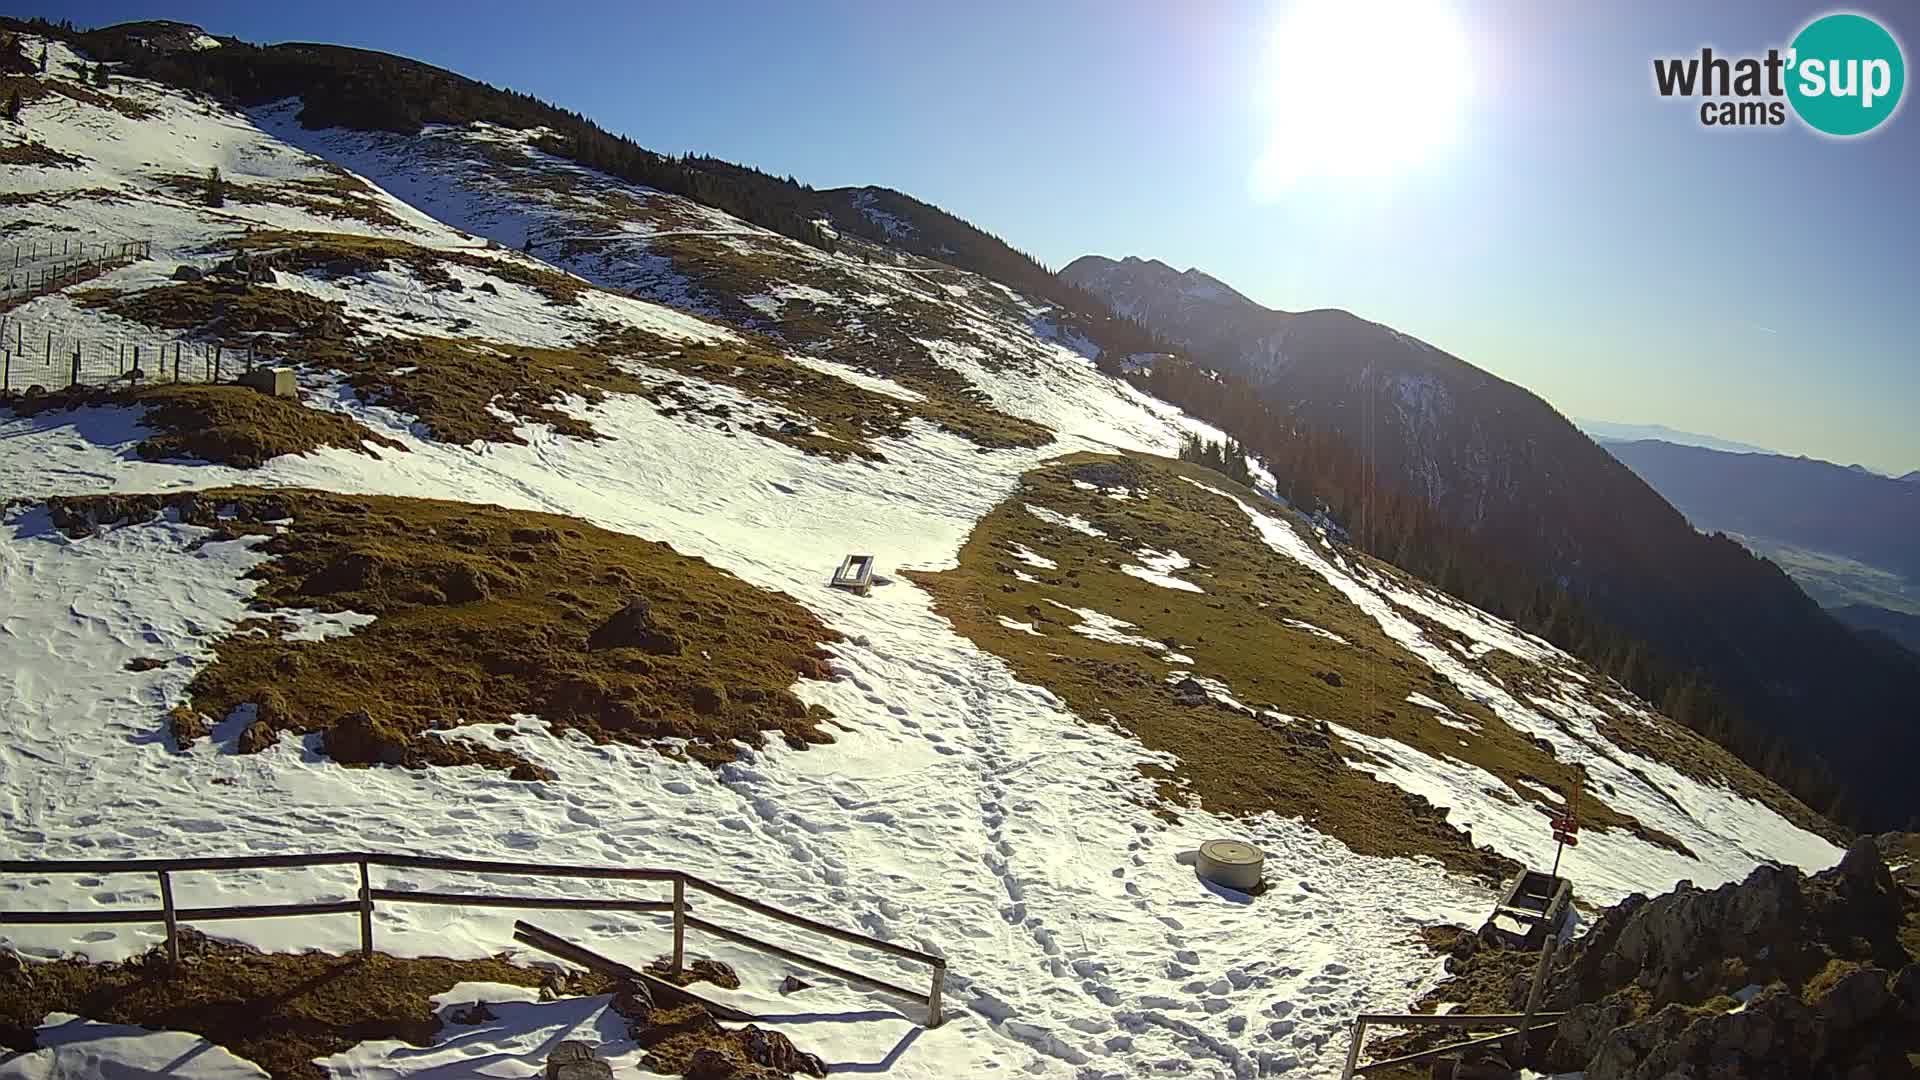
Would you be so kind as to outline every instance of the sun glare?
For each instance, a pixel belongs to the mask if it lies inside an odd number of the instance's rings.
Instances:
[[[1447,0],[1297,0],[1276,26],[1264,73],[1263,104],[1267,118],[1266,142],[1252,172],[1254,194],[1272,198],[1305,178],[1391,178],[1415,166],[1455,138],[1470,87],[1468,47],[1458,19]]]

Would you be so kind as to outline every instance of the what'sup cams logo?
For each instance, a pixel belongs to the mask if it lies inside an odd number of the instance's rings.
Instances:
[[[1728,58],[1703,47],[1699,55],[1653,60],[1655,86],[1662,97],[1700,98],[1699,117],[1703,127],[1784,126],[1789,109],[1811,128],[1828,136],[1849,137],[1869,133],[1890,118],[1898,108],[1904,87],[1904,57],[1897,39],[1874,19],[1854,13],[1836,13],[1818,17],[1801,29],[1787,49],[1770,48],[1764,57]]]

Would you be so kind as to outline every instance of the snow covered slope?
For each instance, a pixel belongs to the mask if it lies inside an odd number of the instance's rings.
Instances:
[[[1327,1075],[1337,1070],[1344,1024],[1358,1009],[1410,1001],[1439,971],[1416,931],[1439,922],[1479,923],[1493,893],[1430,859],[1361,854],[1293,816],[1184,807],[1171,825],[1142,771],[1176,764],[1121,730],[1086,718],[963,635],[899,569],[951,569],[970,533],[1032,470],[1064,452],[1171,451],[1195,423],[1097,372],[1036,303],[977,276],[859,243],[829,255],[675,197],[622,185],[528,150],[523,135],[484,127],[401,136],[299,131],[287,106],[241,117],[167,89],[120,79],[111,92],[127,109],[55,93],[26,104],[24,132],[72,164],[2,167],[20,236],[64,227],[153,241],[154,257],[9,311],[29,332],[107,338],[154,334],[160,296],[204,302],[171,280],[177,265],[211,269],[238,247],[283,260],[270,282],[223,294],[225,327],[301,296],[335,314],[325,334],[296,320],[261,330],[266,347],[299,362],[303,399],[406,447],[373,454],[324,447],[251,469],[137,453],[159,418],[118,400],[0,415],[0,718],[0,826],[10,851],[46,858],[378,848],[542,862],[675,865],[787,909],[946,955],[951,1022],[922,1033],[897,1003],[815,976],[803,1002],[774,992],[789,965],[695,934],[694,947],[740,969],[738,1001],[840,1069],[927,1078],[1022,1073],[1073,1077]],[[271,543],[164,516],[117,521],[78,539],[53,528],[50,496],[199,490],[235,484],[447,499],[563,514],[701,557],[753,586],[786,592],[838,632],[828,681],[798,681],[793,692],[833,713],[836,742],[800,752],[776,743],[715,767],[623,742],[599,743],[522,715],[515,745],[554,778],[521,782],[480,766],[348,769],[326,757],[322,737],[284,732],[260,753],[238,752],[250,714],[217,717],[212,738],[177,748],[164,716],[248,618]],[[1611,742],[1593,711],[1616,690],[1513,628],[1333,549],[1272,506],[1221,501],[1272,553],[1321,577],[1363,616],[1527,737],[1541,736],[1693,855],[1598,833],[1591,896],[1734,878],[1762,857],[1822,866],[1840,853],[1763,804]],[[1355,730],[1356,766],[1450,807],[1448,819],[1510,857],[1539,859],[1544,828],[1532,801],[1444,759]],[[511,947],[509,912],[396,906],[378,912],[380,947],[401,954],[480,955]],[[343,898],[355,883],[325,872],[180,876],[180,903]],[[0,881],[0,906],[95,910],[154,902],[151,878]],[[1210,891],[1178,856],[1216,835],[1247,836],[1267,851],[1271,889],[1259,899]],[[159,928],[7,928],[4,940],[27,956],[125,957],[154,945]],[[661,952],[664,929],[651,919],[553,914],[542,923],[624,959]],[[221,924],[218,933],[271,948],[352,948],[358,928],[346,918]],[[341,1076],[427,1075],[445,1055],[372,1044],[327,1062]],[[864,598],[824,586],[849,551],[876,553],[886,582]],[[230,187],[220,208],[167,179],[216,168]],[[1158,551],[1130,587],[1172,594],[1152,573],[1205,582]],[[367,619],[290,614],[314,638],[353,633]],[[913,986],[919,972],[852,949],[846,959]],[[1492,652],[1535,673],[1526,693],[1484,659]],[[1612,720],[1667,727],[1619,694]],[[208,308],[165,332],[209,335]],[[1451,628],[1468,647],[1408,620],[1407,610]],[[481,380],[481,417],[452,411]],[[415,873],[411,887],[474,887]],[[370,360],[410,349],[420,365]],[[601,287],[567,285],[555,265]],[[528,1038],[501,1051],[524,1064]]]

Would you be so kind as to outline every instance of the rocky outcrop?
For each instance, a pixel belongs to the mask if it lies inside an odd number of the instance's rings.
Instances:
[[[1744,881],[1705,891],[1686,884],[1659,898],[1632,897],[1609,911],[1564,956],[1550,983],[1549,1002],[1566,1012],[1553,1041],[1528,1064],[1553,1071],[1584,1071],[1587,1080],[1662,1080],[1669,1077],[1731,1079],[1920,1077],[1909,1056],[1920,1052],[1920,967],[1900,938],[1916,903],[1890,871],[1872,837],[1857,840],[1838,867],[1811,877],[1775,865],[1756,868]]]

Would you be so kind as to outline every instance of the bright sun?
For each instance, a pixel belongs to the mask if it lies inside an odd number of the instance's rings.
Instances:
[[[1413,166],[1455,138],[1470,85],[1466,38],[1448,0],[1295,0],[1275,29],[1266,69],[1267,140],[1251,179],[1256,196],[1274,197],[1303,178],[1389,178]]]

